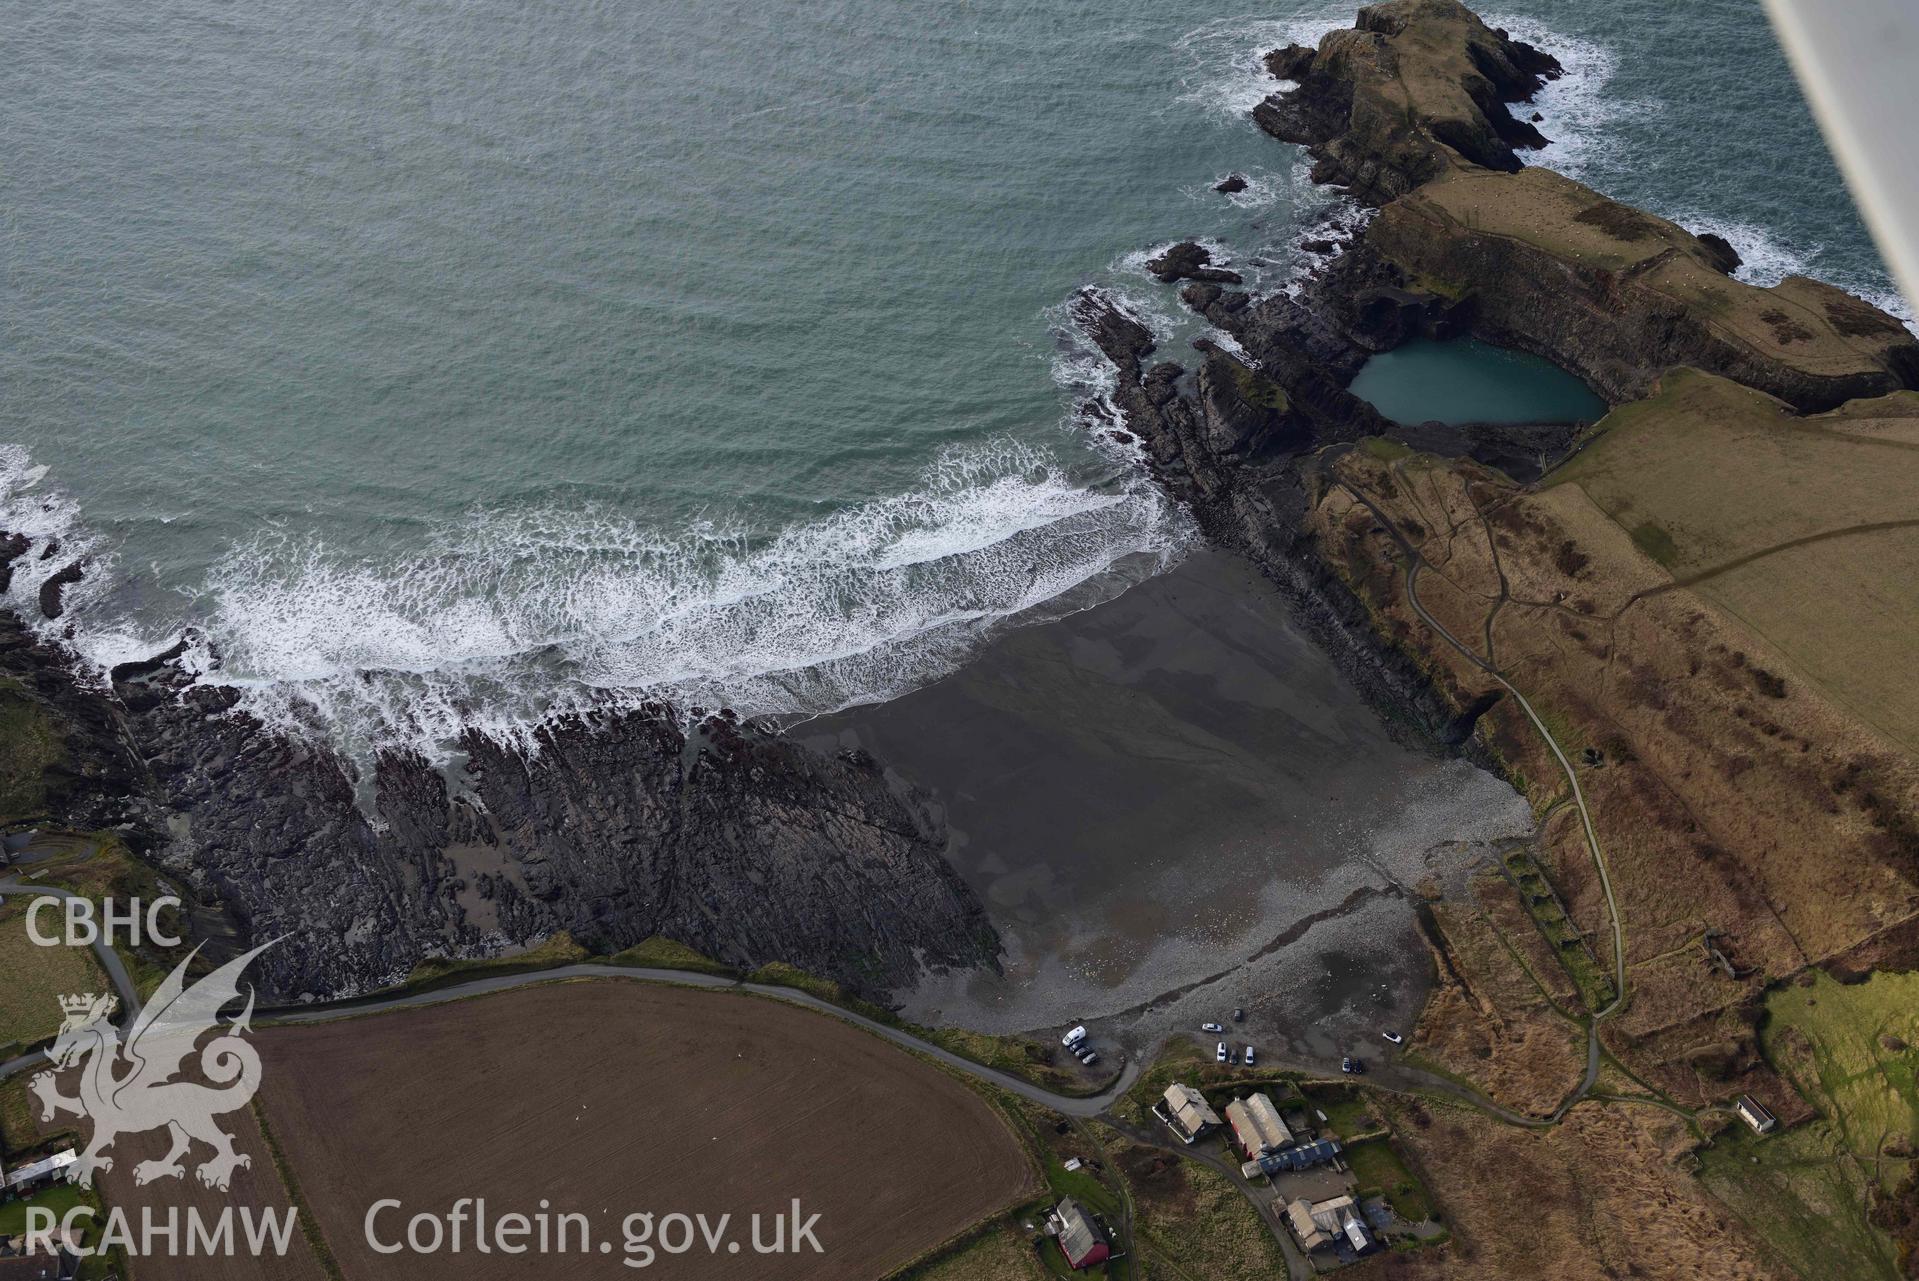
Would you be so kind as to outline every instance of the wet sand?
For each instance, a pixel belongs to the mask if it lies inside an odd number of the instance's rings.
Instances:
[[[900,997],[910,1017],[995,1031],[1050,1029],[1087,1019],[1096,1034],[1140,1049],[1161,1035],[1247,1009],[1240,1038],[1303,1058],[1329,1059],[1416,1014],[1431,973],[1409,893],[1423,879],[1455,872],[1494,842],[1530,831],[1530,811],[1508,786],[1477,769],[1400,742],[1292,619],[1286,603],[1251,567],[1226,554],[1202,550],[1175,569],[1089,611],[1007,635],[950,678],[898,700],[821,719],[797,731],[816,746],[864,746],[941,810],[953,834],[949,855],[985,903],[1007,944],[1006,975],[937,975]]]

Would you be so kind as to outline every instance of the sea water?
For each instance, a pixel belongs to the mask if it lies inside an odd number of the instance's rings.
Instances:
[[[1202,330],[1141,267],[1153,246],[1198,236],[1260,289],[1282,288],[1310,262],[1297,241],[1343,207],[1244,114],[1272,85],[1257,63],[1262,50],[1351,23],[1351,4],[1194,1],[723,3],[160,0],[96,10],[15,6],[0,112],[8,122],[0,401],[0,526],[60,540],[60,551],[16,572],[12,599],[29,611],[40,580],[75,558],[90,566],[57,630],[99,664],[193,633],[195,659],[262,714],[355,742],[439,744],[466,725],[510,734],[549,710],[657,693],[773,714],[886,699],[955,667],[998,627],[1108,595],[1179,558],[1188,525],[1082,405],[1111,386],[1064,304],[1078,287],[1105,288],[1155,329],[1172,359]],[[1540,101],[1551,162],[1619,197],[1729,236],[1758,280],[1805,268],[1887,302],[1890,290],[1756,5],[1534,2],[1494,17],[1559,54],[1570,70]],[[1250,184],[1232,197],[1211,190],[1230,171]]]

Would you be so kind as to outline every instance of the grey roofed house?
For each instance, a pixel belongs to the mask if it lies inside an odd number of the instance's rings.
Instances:
[[[1373,1244],[1359,1217],[1354,1199],[1351,1195],[1342,1195],[1315,1204],[1302,1198],[1289,1202],[1285,1208],[1287,1217],[1302,1247],[1309,1252],[1334,1245],[1342,1239],[1357,1253],[1365,1253]]]
[[[1059,1225],[1058,1242],[1070,1265],[1076,1269],[1100,1262],[1109,1257],[1110,1249],[1103,1236],[1083,1208],[1070,1197],[1060,1202],[1055,1212]]]
[[[1251,1160],[1293,1145],[1293,1136],[1270,1097],[1264,1093],[1255,1093],[1249,1097],[1233,1100],[1226,1108],[1226,1119],[1245,1155]]]
[[[1302,1248],[1310,1252],[1327,1244],[1327,1239],[1312,1220],[1310,1202],[1303,1198],[1297,1198],[1286,1204],[1286,1215],[1289,1223]]]
[[[1165,1090],[1162,1103],[1169,1122],[1187,1143],[1191,1143],[1207,1131],[1220,1125],[1222,1121],[1198,1089],[1175,1082]]]
[[[1303,1198],[1298,1198],[1287,1204],[1286,1213],[1291,1226],[1303,1249],[1310,1252],[1329,1246],[1338,1227],[1339,1200],[1350,1202],[1350,1198],[1337,1198],[1332,1201],[1315,1204]]]

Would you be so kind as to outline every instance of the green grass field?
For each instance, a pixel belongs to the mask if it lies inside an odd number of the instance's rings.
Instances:
[[[1141,1218],[1135,1228],[1155,1258],[1176,1264],[1179,1277],[1206,1278],[1210,1281],[1246,1281],[1287,1275],[1285,1258],[1264,1222],[1225,1176],[1195,1163],[1182,1166],[1183,1193],[1173,1198],[1153,1198],[1142,1194],[1136,1199]],[[1170,1272],[1162,1263],[1158,1275]]]
[[[1416,1223],[1431,1219],[1435,1211],[1427,1192],[1387,1141],[1380,1139],[1346,1147],[1344,1156],[1354,1173],[1360,1194],[1382,1193],[1400,1218]]]
[[[58,1183],[23,1201],[10,1201],[0,1205],[0,1238],[23,1234],[26,1230],[29,1207],[44,1208],[59,1216],[80,1205],[97,1205],[96,1201],[83,1189],[64,1183]]]
[[[726,976],[733,976],[738,972],[680,942],[655,935],[607,959],[608,964],[641,968],[659,968],[683,970]]]
[[[1312,1084],[1299,1087],[1305,1105],[1324,1114],[1334,1135],[1342,1139],[1379,1129],[1381,1125],[1378,1112],[1364,1094],[1354,1087],[1340,1084]]]
[[[1912,1161],[1887,1152],[1888,1145],[1903,1152],[1919,1132],[1919,1087],[1915,1076],[1919,1038],[1919,974],[1881,973],[1862,983],[1846,985],[1813,970],[1809,982],[1792,984],[1770,993],[1762,1036],[1768,1058],[1791,1076],[1822,1117],[1790,1132],[1757,1139],[1741,1127],[1725,1132],[1702,1155],[1701,1178],[1761,1237],[1805,1277],[1899,1278],[1894,1244],[1866,1218],[1874,1187],[1891,1190],[1905,1175]]]
[[[1814,1123],[1759,1140],[1741,1127],[1726,1132],[1702,1154],[1701,1179],[1756,1235],[1804,1278],[1845,1278],[1849,1281],[1901,1281],[1890,1243],[1866,1221],[1866,1181],[1855,1160],[1822,1123]]]
[[[1770,994],[1763,1036],[1769,1057],[1792,1074],[1810,1100],[1830,1102],[1828,1119],[1840,1141],[1888,1188],[1898,1182],[1910,1162],[1883,1154],[1889,1141],[1919,1137],[1919,1020],[1919,974],[1879,973],[1863,983],[1844,985],[1815,970],[1809,986],[1790,985]]]

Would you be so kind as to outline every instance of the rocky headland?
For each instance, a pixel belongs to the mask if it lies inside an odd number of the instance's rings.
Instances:
[[[1919,434],[1919,343],[1899,321],[1835,287],[1796,276],[1767,289],[1736,280],[1736,247],[1619,203],[1549,169],[1550,140],[1513,110],[1560,70],[1550,53],[1510,39],[1452,0],[1399,0],[1362,9],[1354,28],[1268,55],[1275,90],[1253,113],[1264,132],[1309,150],[1315,174],[1371,211],[1357,235],[1292,292],[1263,297],[1188,274],[1180,297],[1234,343],[1196,342],[1197,359],[1164,359],[1149,332],[1109,296],[1090,290],[1077,301],[1082,326],[1117,368],[1117,401],[1148,465],[1214,538],[1259,563],[1379,705],[1418,732],[1502,773],[1531,800],[1542,827],[1536,847],[1451,888],[1424,913],[1440,982],[1414,1039],[1419,1054],[1514,1109],[1547,1118],[1581,1086],[1586,1026],[1637,1090],[1706,1119],[1742,1093],[1766,1100],[1789,1124],[1810,1109],[1758,1036],[1766,993],[1817,968],[1848,977],[1919,961],[1919,718],[1895,636],[1919,619],[1908,507]],[[1481,1180],[1461,1197],[1454,1231],[1478,1244],[1406,1275],[1536,1275],[1591,1263],[1578,1223],[1617,1223],[1625,1259],[1717,1254],[1723,1275],[1773,1275],[1697,1182],[1660,1175],[1690,1143],[1670,1117],[1568,1124],[1534,1146],[1455,1121],[1414,1145]],[[1538,355],[1579,376],[1613,408],[1601,423],[1493,427],[1388,422],[1347,388],[1368,358],[1412,340],[1465,336]],[[1583,833],[1561,763],[1500,678],[1530,699],[1571,761],[1605,849],[1610,892]]]

